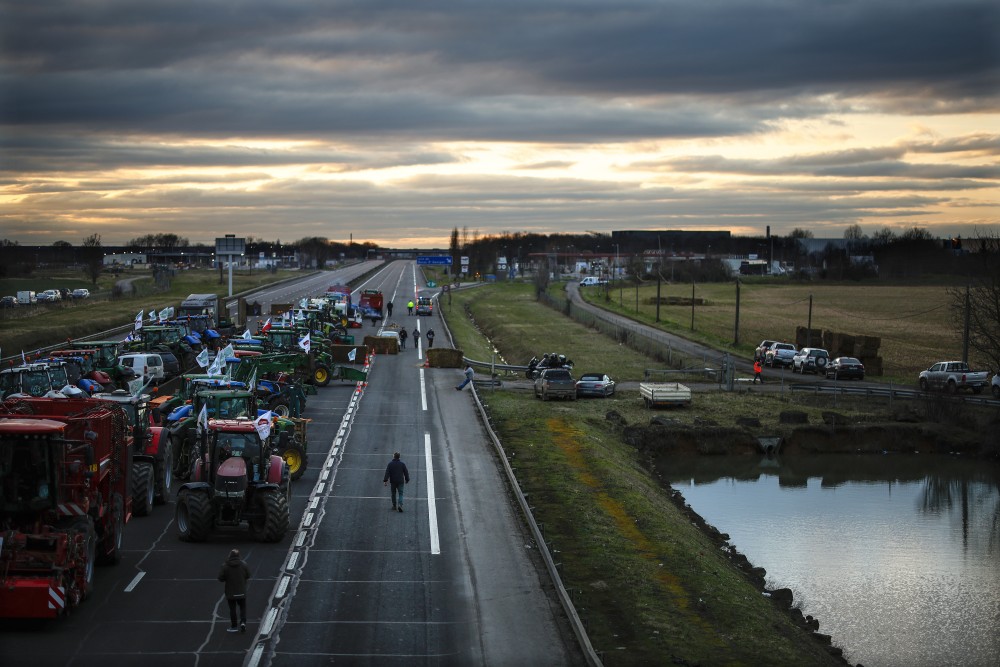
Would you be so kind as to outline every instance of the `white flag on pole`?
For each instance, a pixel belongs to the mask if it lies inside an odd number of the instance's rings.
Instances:
[[[235,351],[233,346],[230,342],[219,354],[223,359],[223,363],[225,363],[225,360],[231,357],[235,356]]]
[[[309,353],[311,344],[310,333],[307,333],[303,338],[299,340],[298,345],[302,349],[307,353]]]
[[[350,352],[347,354],[347,358],[352,362],[354,362],[356,357],[356,348],[352,348]]]
[[[197,419],[197,431],[200,433],[206,432],[208,430],[208,426],[207,403],[202,406]]]
[[[243,334],[242,337],[243,340],[248,340],[252,339],[252,335],[249,329],[246,329]]]
[[[201,368],[205,368],[210,364],[209,358],[209,354],[207,349],[203,348],[196,357],[196,361]]]
[[[262,440],[267,440],[270,434],[271,427],[272,411],[267,411],[259,416],[256,420],[255,427],[259,435]]]
[[[142,328],[143,324],[143,310],[140,309],[135,319],[134,329],[138,330]]]

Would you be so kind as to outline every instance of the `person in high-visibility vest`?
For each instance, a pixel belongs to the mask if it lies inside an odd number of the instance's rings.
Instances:
[[[414,303],[411,299],[407,304],[408,311],[408,315],[412,315],[413,313]]]
[[[753,383],[756,384],[758,380],[763,384],[762,371],[761,361],[758,359],[754,361],[754,376]]]

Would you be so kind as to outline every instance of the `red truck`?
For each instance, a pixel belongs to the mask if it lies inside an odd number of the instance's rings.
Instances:
[[[376,317],[381,320],[384,301],[382,292],[378,290],[363,290],[359,302],[359,308],[364,318]]]
[[[117,405],[86,399],[29,399],[10,399],[0,404],[0,618],[53,618],[67,613],[94,590],[94,564],[116,564],[120,559],[125,526],[131,515],[130,468],[132,440],[125,411]]]

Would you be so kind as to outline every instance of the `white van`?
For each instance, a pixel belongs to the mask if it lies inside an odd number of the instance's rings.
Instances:
[[[165,372],[162,358],[159,354],[151,353],[130,353],[132,354],[121,355],[118,359],[118,364],[130,368],[135,372],[137,377],[142,377],[144,382],[151,380],[157,384],[165,378]]]
[[[580,286],[587,286],[607,284],[607,280],[603,280],[595,276],[589,276],[583,278],[580,282]]]

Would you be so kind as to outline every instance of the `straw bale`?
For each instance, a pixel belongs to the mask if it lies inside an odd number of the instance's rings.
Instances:
[[[464,368],[464,354],[462,350],[447,348],[431,348],[426,351],[429,366],[436,368]]]

